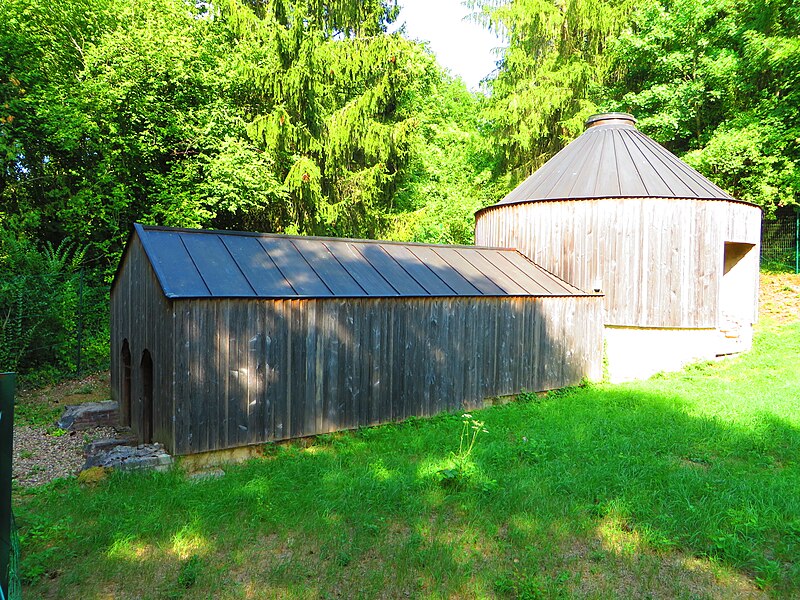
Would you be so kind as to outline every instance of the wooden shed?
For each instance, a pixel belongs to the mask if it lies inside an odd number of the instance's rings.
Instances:
[[[586,131],[499,202],[476,213],[476,243],[516,248],[534,262],[581,289],[603,291],[606,350],[611,380],[632,379],[679,367],[689,361],[749,349],[757,310],[761,208],[737,200],[635,128],[635,119],[627,113],[606,113],[589,118]]]
[[[321,433],[480,405],[485,398],[565,386],[600,376],[602,356],[602,298],[561,281],[514,250],[465,246],[443,246],[135,226],[114,281],[111,294],[112,388],[124,417],[142,442],[157,441],[179,456]]]

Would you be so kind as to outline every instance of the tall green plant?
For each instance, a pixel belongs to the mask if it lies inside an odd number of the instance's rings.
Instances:
[[[65,372],[72,372],[75,367],[78,300],[78,272],[85,253],[67,240],[55,247],[47,242],[41,251],[28,240],[0,229],[0,269],[4,275],[0,283],[0,370],[25,372],[47,364]]]

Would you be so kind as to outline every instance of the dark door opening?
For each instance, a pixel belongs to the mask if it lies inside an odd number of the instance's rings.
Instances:
[[[141,434],[142,442],[149,445],[153,440],[153,364],[149,350],[144,350],[142,357],[141,365],[142,397],[142,411]]]
[[[122,391],[121,404],[120,408],[123,425],[131,427],[131,381],[132,359],[127,339],[123,341],[121,354],[123,366]]]

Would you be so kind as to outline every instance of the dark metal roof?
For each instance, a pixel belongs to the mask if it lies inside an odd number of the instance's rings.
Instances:
[[[544,200],[588,199],[595,198],[644,197],[719,200],[734,200],[730,195],[653,140],[636,129],[634,117],[626,113],[607,113],[590,117],[587,121],[587,130],[552,158],[498,203],[503,204]]]
[[[135,228],[166,296],[172,298],[237,297],[280,298],[480,296],[577,296],[588,295],[535,264],[515,250],[472,246],[453,246],[202,230],[153,227],[136,224]]]

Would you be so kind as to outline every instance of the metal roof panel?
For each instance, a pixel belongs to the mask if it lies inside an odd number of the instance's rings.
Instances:
[[[636,129],[632,118],[614,119],[604,115],[599,116],[584,133],[560,151],[497,204],[502,204],[543,200],[556,200],[629,197],[692,198],[715,200],[734,200],[731,196],[656,142]]]
[[[282,240],[274,238],[261,238],[260,243],[299,297],[329,297],[334,295],[320,277],[295,246],[292,239]]]
[[[190,255],[183,242],[179,231],[162,231],[153,236],[148,231],[146,240],[142,240],[145,249],[161,282],[164,293],[169,297],[178,296],[206,296],[212,294],[195,266]]]
[[[346,269],[349,274],[359,285],[367,296],[395,296],[399,295],[397,291],[359,252],[356,245],[346,240],[336,241],[328,240],[323,242],[333,256]]]
[[[472,285],[483,295],[506,295],[506,292],[499,287],[473,264],[469,261],[470,251],[462,252],[461,248],[441,247],[435,249],[436,253],[444,259],[450,266],[454,268]]]
[[[410,276],[432,296],[450,296],[454,294],[454,290],[445,283],[441,278],[407,247],[399,244],[387,244],[380,247],[396,260]]]
[[[588,295],[545,271],[512,249],[388,242],[233,232],[177,229],[137,225],[135,230],[167,296],[172,298],[243,297],[277,298],[519,296]]]
[[[331,292],[335,296],[359,296],[366,295],[364,290],[331,253],[325,244],[313,240],[296,239],[293,243],[298,250]]]
[[[193,261],[195,268],[203,279],[212,296],[221,296],[232,295],[245,297],[256,295],[236,262],[219,237],[214,235],[203,238],[189,234],[181,234],[180,237]]]
[[[435,251],[434,247],[422,246],[414,246],[409,249],[449,288],[450,294],[461,295],[480,295],[480,291],[467,281],[458,271],[454,269]]]
[[[295,291],[270,257],[257,238],[242,236],[219,236],[258,296],[265,297],[282,297],[288,295],[294,295]]]

